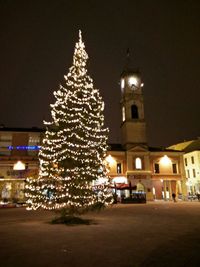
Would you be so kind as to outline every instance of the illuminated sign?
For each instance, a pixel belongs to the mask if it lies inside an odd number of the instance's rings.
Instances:
[[[40,150],[41,146],[8,146],[8,149],[11,150]]]

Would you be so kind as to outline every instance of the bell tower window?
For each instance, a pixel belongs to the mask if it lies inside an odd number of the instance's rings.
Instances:
[[[125,119],[125,107],[123,105],[122,110],[122,120],[124,123]]]
[[[131,108],[131,115],[132,119],[138,119],[139,118],[138,111],[138,107],[136,105],[132,105]]]
[[[123,92],[123,90],[125,86],[125,82],[124,78],[122,79],[121,80],[121,89]]]

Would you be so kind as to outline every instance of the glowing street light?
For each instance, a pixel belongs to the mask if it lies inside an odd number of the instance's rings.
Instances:
[[[116,162],[114,158],[110,155],[109,154],[106,158],[107,163],[110,165],[112,165]]]
[[[16,161],[18,162],[14,164],[13,169],[14,170],[25,170],[25,164],[20,161]]]
[[[170,158],[166,155],[165,155],[161,158],[160,163],[166,166],[167,165],[171,164],[171,162]]]

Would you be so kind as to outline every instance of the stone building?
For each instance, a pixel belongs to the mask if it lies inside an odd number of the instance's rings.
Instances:
[[[198,139],[186,141],[176,144],[173,145],[168,148],[181,151],[185,152],[184,153],[184,164],[186,176],[186,180],[187,190],[190,195],[195,195],[200,192],[200,138],[196,138]]]
[[[161,199],[170,200],[172,199],[172,193],[175,193],[178,198],[185,199],[186,195],[186,180],[183,159],[183,152],[170,149],[149,147],[146,136],[146,125],[144,109],[144,102],[142,89],[143,85],[141,75],[139,71],[129,68],[125,68],[120,77],[121,95],[121,130],[122,144],[111,144],[107,159],[109,168],[109,173],[116,192],[119,198],[123,197],[128,198],[133,192],[138,193],[145,193],[147,200]]]

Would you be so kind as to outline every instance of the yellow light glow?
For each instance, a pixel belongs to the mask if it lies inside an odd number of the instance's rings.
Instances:
[[[130,77],[129,80],[129,85],[132,86],[137,86],[138,84],[138,82],[136,78],[134,77]]]
[[[171,164],[171,159],[166,155],[165,155],[160,159],[160,163],[164,165],[168,165]]]
[[[125,119],[125,107],[123,105],[122,110],[122,120],[124,123]]]
[[[109,165],[112,165],[116,163],[115,159],[110,155],[109,154],[106,158],[106,162],[107,161]]]
[[[18,162],[14,164],[13,170],[25,170],[25,164],[20,161],[18,161]]]
[[[124,89],[125,83],[124,79],[121,79],[121,88]]]

